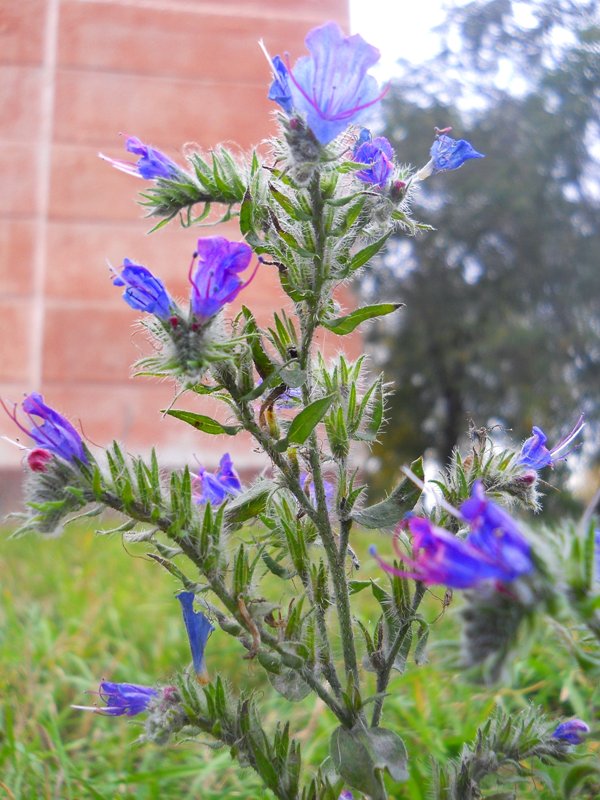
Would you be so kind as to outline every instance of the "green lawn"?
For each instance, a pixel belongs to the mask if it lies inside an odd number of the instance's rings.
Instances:
[[[143,800],[246,798],[264,798],[252,771],[238,769],[225,749],[213,750],[203,741],[191,741],[162,748],[134,742],[142,729],[135,719],[104,717],[70,709],[70,705],[94,702],[84,693],[96,689],[100,679],[151,684],[168,681],[172,673],[188,664],[190,657],[178,605],[172,598],[180,586],[155,563],[144,557],[142,546],[127,546],[128,554],[118,536],[99,537],[81,527],[72,527],[59,539],[45,541],[32,537],[16,540],[0,537],[0,798],[69,800],[134,797]],[[552,712],[589,718],[594,686],[582,677],[550,629],[541,629],[532,653],[514,663],[509,681],[513,688],[490,690],[468,684],[451,666],[457,652],[445,641],[455,629],[452,610],[437,622],[431,639],[430,662],[421,668],[411,664],[406,674],[393,682],[384,724],[403,735],[411,757],[411,779],[395,797],[426,800],[427,757],[455,756],[497,702],[514,709],[532,700]],[[210,672],[220,671],[236,687],[261,687],[267,720],[275,721],[292,715],[308,763],[317,764],[327,755],[329,734],[335,726],[327,713],[310,699],[292,705],[263,685],[260,667],[242,659],[242,648],[218,630],[209,641],[207,660]],[[555,797],[532,786],[518,795],[523,798]],[[439,602],[431,597],[425,613],[432,620],[439,612]],[[354,543],[363,554],[372,537]],[[366,558],[364,576],[375,570]]]

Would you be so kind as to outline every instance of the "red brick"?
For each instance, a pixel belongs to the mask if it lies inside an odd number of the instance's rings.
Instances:
[[[40,129],[40,104],[42,80],[41,70],[32,67],[0,66],[0,139],[7,140],[15,140],[22,142],[39,141]]]
[[[13,215],[33,216],[36,212],[38,203],[36,194],[37,156],[36,149],[33,145],[8,142],[0,146],[0,175],[2,175],[2,192],[0,192],[0,214]]]
[[[303,38],[314,21],[321,22],[328,18],[322,7],[311,15],[312,22],[301,20],[306,3],[299,5],[293,14],[282,20],[278,13],[265,16],[259,3],[252,10],[235,8],[223,14],[217,13],[215,8],[206,9],[200,4],[185,9],[99,3],[62,2],[57,62],[62,67],[76,68],[87,67],[115,72],[188,78],[205,81],[267,85],[268,67],[256,42],[262,37],[274,53],[285,50],[294,54],[304,52]],[[337,0],[329,5],[342,6]]]
[[[23,296],[31,292],[32,287],[33,265],[36,225],[32,221],[0,220],[0,294],[6,298],[13,296]]]
[[[0,6],[0,63],[9,64],[40,64],[43,60],[44,35],[45,31],[46,4],[45,0],[5,0]]]
[[[6,301],[2,300],[0,304],[0,342],[2,342],[2,357],[0,361],[0,382],[27,382],[29,378],[29,364],[31,333],[31,327],[30,323],[31,313],[30,303],[25,300],[16,300]]]
[[[134,321],[126,308],[105,310],[98,306],[72,303],[68,305],[52,305],[46,309],[43,361],[43,381],[59,381],[108,383],[127,382],[131,363],[148,350],[144,333],[132,330]]]
[[[163,149],[180,148],[186,141],[195,141],[203,148],[211,148],[224,140],[232,140],[242,147],[252,146],[274,131],[270,113],[275,107],[267,100],[265,86],[228,85],[126,75],[72,71],[58,71],[56,78],[55,119],[54,137],[57,143],[91,144],[101,147],[120,147],[118,132],[124,132]]]

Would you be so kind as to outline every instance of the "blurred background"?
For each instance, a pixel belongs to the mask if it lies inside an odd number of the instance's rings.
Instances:
[[[395,298],[408,304],[402,313],[367,329],[367,350],[397,388],[390,405],[386,452],[378,448],[371,463],[377,492],[389,487],[400,464],[424,452],[441,464],[468,429],[469,419],[519,440],[537,423],[556,441],[584,410],[587,416],[584,489],[593,490],[599,448],[597,422],[600,385],[599,155],[598,114],[600,76],[598,3],[549,0],[397,3],[390,0],[219,0],[0,0],[0,167],[3,191],[0,197],[0,396],[15,401],[33,389],[82,428],[89,441],[104,445],[116,436],[133,452],[146,452],[155,441],[164,464],[181,465],[196,456],[209,465],[229,446],[241,470],[258,469],[260,458],[247,440],[205,441],[183,424],[158,414],[173,398],[173,386],[129,376],[145,339],[134,327],[135,317],[110,282],[107,261],[119,266],[125,256],[156,271],[176,296],[185,296],[187,268],[197,235],[215,234],[215,229],[181,231],[175,223],[152,235],[135,201],[143,182],[113,170],[96,153],[123,157],[122,133],[138,136],[177,160],[186,142],[207,150],[220,141],[246,152],[274,132],[273,108],[265,96],[270,73],[256,42],[262,37],[271,53],[303,54],[305,31],[331,18],[382,49],[378,78],[393,83],[373,128],[390,137],[400,162],[421,166],[427,160],[435,126],[452,126],[455,138],[467,138],[488,158],[426,182],[415,197],[414,216],[438,229],[435,233],[393,241],[387,254],[364,275],[358,290],[364,299]],[[264,321],[280,299],[276,276],[265,267],[242,298]],[[3,495],[13,498],[20,479],[19,451],[0,441]],[[218,231],[238,239],[236,222]],[[355,338],[349,350],[360,352],[364,344]]]

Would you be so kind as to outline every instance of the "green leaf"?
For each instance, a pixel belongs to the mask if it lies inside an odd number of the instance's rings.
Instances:
[[[357,524],[369,529],[389,528],[395,526],[404,516],[407,512],[412,511],[419,498],[421,490],[405,477],[385,500],[364,509],[356,511],[352,514],[352,518]],[[422,457],[411,464],[411,469],[418,478],[424,479]]]
[[[409,776],[407,768],[408,756],[403,740],[395,733],[389,730],[381,728],[373,728],[366,732],[371,750],[374,755],[375,767],[387,770],[394,781],[407,781]]]
[[[271,672],[267,673],[269,681],[276,691],[288,700],[292,702],[297,702],[305,698],[311,691],[310,687],[295,670],[288,668],[284,668],[279,675]]]
[[[253,216],[253,203],[251,194],[249,189],[247,189],[244,196],[240,209],[239,220],[240,229],[243,236],[247,236],[249,234],[254,233]]]
[[[275,368],[273,364],[262,346],[260,338],[260,332],[254,316],[246,306],[242,306],[242,313],[246,321],[244,332],[248,338],[252,354],[252,358],[259,374],[263,380],[269,376]]]
[[[343,727],[338,727],[334,732],[330,741],[330,752],[335,768],[349,785],[369,796],[373,800],[386,800],[386,795],[382,789],[382,785],[375,771],[376,767],[365,730],[361,728],[348,729]]]
[[[331,320],[323,321],[321,324],[328,330],[337,335],[345,335],[351,333],[359,325],[366,320],[389,314],[400,308],[404,307],[404,303],[385,303],[383,304],[371,305],[360,308],[343,317]]]
[[[381,250],[386,243],[390,234],[388,234],[361,250],[353,256],[347,269],[347,273],[350,274],[366,264],[374,256]]]
[[[319,422],[321,421],[329,409],[334,399],[334,395],[330,395],[314,401],[304,408],[292,421],[287,433],[286,440],[288,443],[303,444]]]
[[[257,516],[264,511],[269,494],[276,488],[277,484],[273,481],[264,479],[259,481],[247,490],[228,502],[225,512],[225,521],[229,524],[237,524]]]
[[[237,434],[241,429],[240,425],[232,426],[223,425],[210,417],[183,410],[172,409],[160,411],[187,423],[196,429],[205,433],[214,435],[225,434],[232,436]]]

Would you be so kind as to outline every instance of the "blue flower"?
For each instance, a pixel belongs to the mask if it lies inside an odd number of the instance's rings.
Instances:
[[[193,592],[184,591],[178,594],[177,597],[181,604],[183,616],[191,650],[194,670],[201,682],[206,682],[206,670],[204,660],[204,653],[208,638],[214,630],[214,628],[208,619],[202,612],[194,611],[193,605],[195,596]]]
[[[257,266],[247,282],[242,282],[237,274],[248,268],[252,255],[252,249],[245,243],[232,242],[222,237],[207,237],[198,241],[197,251],[191,264],[189,277],[192,287],[191,304],[193,313],[202,319],[208,319],[215,315],[224,305],[232,301],[250,282],[256,273]],[[198,262],[195,272],[193,270],[196,257]]]
[[[151,273],[148,269],[125,258],[120,273],[113,278],[113,286],[126,286],[123,298],[132,308],[153,314],[164,321],[170,316],[173,302],[167,293],[163,283]]]
[[[367,164],[368,168],[355,173],[355,177],[364,182],[379,187],[384,187],[393,171],[393,161],[394,153],[390,143],[385,137],[372,138],[371,133],[366,129],[362,129],[353,151],[353,158],[355,162]]]
[[[443,134],[438,137],[430,149],[431,160],[430,164],[431,168],[431,174],[460,168],[464,162],[470,159],[484,158],[484,155],[476,151],[468,141],[464,140],[456,140],[449,136]]]
[[[29,430],[18,421],[16,410],[17,407],[15,403],[11,412],[2,401],[3,407],[10,417],[21,430],[32,438],[39,447],[71,463],[75,459],[87,463],[87,459],[81,438],[73,426],[64,417],[44,403],[42,395],[34,392],[25,397],[22,403],[22,409],[28,417],[32,426]]]
[[[337,24],[330,22],[309,31],[304,42],[312,55],[300,58],[292,70],[283,71],[277,56],[273,60],[275,79],[269,94],[278,94],[274,99],[287,111],[290,106],[295,111],[305,115],[308,126],[321,144],[327,144],[347,128],[349,124],[359,122],[370,107],[383,96],[375,79],[367,74],[368,69],[380,59],[380,52],[370,45],[359,35],[345,37]]]
[[[339,797],[339,800],[353,800],[354,797],[352,792],[348,790],[343,790]]]
[[[585,424],[583,414],[577,421],[573,429],[550,450],[546,447],[547,437],[540,427],[534,426],[532,430],[532,436],[523,443],[517,464],[523,466],[538,470],[548,466],[553,466],[557,461],[564,460],[572,450],[567,449],[574,439],[579,435]]]
[[[484,581],[492,580],[501,583],[509,583],[532,570],[533,566],[529,545],[510,516],[500,508],[486,498],[481,483],[477,482],[473,488],[472,497],[461,505],[461,516],[470,523],[471,531],[466,540],[460,540],[453,534],[432,524],[430,520],[410,515],[399,525],[394,538],[394,545],[398,558],[408,566],[409,570],[400,570],[381,559],[372,547],[371,552],[383,569],[390,573],[419,580],[427,584],[442,584],[452,588],[465,589],[473,587]],[[408,558],[399,543],[400,534],[405,528],[409,528],[413,542],[413,557]]]
[[[577,719],[573,719],[559,724],[553,733],[551,738],[561,740],[574,745],[580,744],[584,741],[585,735],[590,732],[590,728],[584,721]]]
[[[155,688],[134,684],[106,682],[102,681],[99,686],[98,695],[105,704],[104,708],[74,705],[73,708],[111,716],[120,716],[124,715],[133,716],[145,711],[150,703],[160,693]]]
[[[195,480],[196,484],[195,488],[200,490],[194,493],[195,503],[202,504],[209,502],[213,505],[219,505],[232,495],[239,494],[242,489],[241,482],[232,462],[231,456],[227,453],[222,456],[218,469],[213,475],[201,466]]]
[[[316,505],[317,501],[314,483],[312,477],[309,473],[302,473],[300,475],[300,483],[303,490],[310,498],[312,502]],[[334,501],[335,489],[334,484],[326,479],[323,479],[323,483],[326,503],[328,510],[331,510]]]
[[[269,89],[268,98],[279,104],[287,114],[292,114],[292,98],[289,85],[288,75],[288,71],[281,57],[278,55],[271,60],[273,71],[273,80]]]
[[[482,482],[476,481],[472,488],[471,497],[461,505],[460,510],[464,519],[469,522],[471,532],[465,542],[487,557],[497,567],[499,580],[509,582],[533,570],[533,562],[531,558],[531,547],[510,515],[486,497]]]
[[[427,584],[439,584],[458,589],[470,588],[485,580],[499,579],[504,574],[491,561],[476,549],[444,529],[433,525],[430,520],[418,517],[411,517],[400,525],[394,538],[394,545],[398,558],[409,567],[409,570],[399,570],[379,557],[374,547],[369,550],[384,570],[402,577],[409,577]],[[413,558],[408,558],[398,543],[399,533],[406,526],[411,532],[413,543]]]
[[[126,173],[149,180],[161,179],[176,180],[184,174],[177,164],[160,151],[143,143],[136,137],[128,137],[125,146],[127,151],[139,156],[138,162],[134,163],[127,161],[109,158],[101,153],[98,155],[117,169]]]

